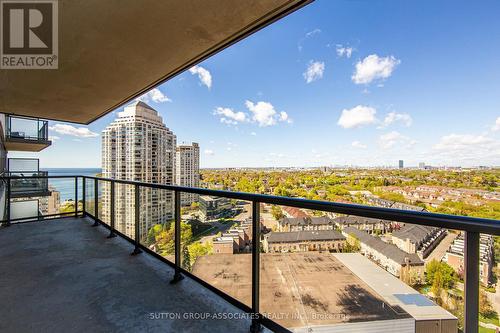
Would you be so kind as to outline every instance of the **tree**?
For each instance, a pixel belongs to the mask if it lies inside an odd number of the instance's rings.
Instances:
[[[346,242],[343,248],[342,247],[342,252],[347,253],[359,252],[361,247],[360,244],[361,244],[358,238],[352,233],[350,234],[349,234]]]
[[[204,244],[200,242],[191,243],[188,247],[189,256],[190,260],[190,264],[191,268],[192,266],[196,261],[198,257],[212,254],[213,252],[213,246],[212,244],[208,242]]]
[[[426,266],[426,279],[428,283],[437,288],[444,289],[452,289],[457,279],[457,276],[452,267],[446,263],[438,261],[434,259]]]
[[[479,311],[482,316],[487,318],[492,316],[496,313],[495,312],[492,305],[487,296],[485,291],[481,289],[480,288],[479,299]]]
[[[279,220],[285,217],[285,216],[282,211],[282,210],[279,206],[273,205],[271,208],[271,213],[273,217],[277,220]]]
[[[171,222],[168,226],[166,225],[160,233],[156,235],[155,240],[158,250],[161,255],[170,255],[175,253],[175,231],[174,224]],[[191,226],[185,222],[181,222],[181,245],[185,246],[191,242],[192,237],[192,233]]]

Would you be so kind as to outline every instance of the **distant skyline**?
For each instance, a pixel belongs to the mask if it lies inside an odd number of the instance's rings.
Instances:
[[[492,0],[485,1],[481,4],[451,1],[317,1],[199,64],[149,92],[140,98],[159,112],[167,126],[176,133],[178,142],[199,142],[201,151],[200,162],[202,168],[219,167],[304,167],[346,165],[367,166],[398,166],[398,160],[404,160],[404,166],[417,166],[421,162],[431,165],[468,166],[500,166],[500,22],[496,16],[500,9],[500,3]],[[37,154],[13,153],[8,157],[35,156],[41,158],[41,168],[66,167],[101,167],[101,132],[116,116],[118,109],[87,126],[50,121],[49,133],[53,140],[52,146]]]

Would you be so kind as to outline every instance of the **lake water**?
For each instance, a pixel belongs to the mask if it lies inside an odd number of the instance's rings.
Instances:
[[[42,171],[47,171],[49,176],[71,176],[76,175],[91,176],[95,176],[103,170],[100,168],[41,168]],[[60,179],[49,179],[49,185],[54,187],[60,194],[61,202],[63,202],[70,199],[74,200],[75,195],[74,191],[75,185],[74,178]],[[82,192],[81,180],[79,180],[79,191],[78,196],[81,201],[82,195],[81,190]]]

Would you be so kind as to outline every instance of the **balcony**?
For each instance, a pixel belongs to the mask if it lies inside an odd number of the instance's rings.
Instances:
[[[76,330],[198,332],[229,332],[258,331],[262,326],[275,332],[429,332],[457,332],[457,318],[402,282],[406,269],[402,268],[399,279],[388,272],[383,261],[376,264],[358,253],[340,253],[316,246],[306,252],[265,252],[265,227],[261,218],[266,205],[278,205],[450,229],[465,232],[464,251],[465,276],[464,281],[464,332],[478,333],[479,287],[479,246],[480,234],[500,235],[500,221],[431,213],[243,193],[155,184],[82,176],[68,176],[75,185],[75,210],[46,218],[46,222],[22,223],[6,219],[0,233],[0,242],[5,248],[0,254],[0,263],[3,272],[0,285],[24,287],[0,289],[0,305],[5,309],[0,328],[5,331],[56,330],[69,327]],[[200,251],[208,232],[188,236],[180,213],[182,193],[229,198],[237,205],[242,205],[245,218],[231,223],[232,232],[222,223],[217,224],[213,234],[220,232],[240,243],[239,247],[229,244],[230,252],[223,252],[225,244],[212,253]],[[142,198],[159,198],[172,199],[173,217],[147,223],[162,207]],[[11,200],[7,199],[6,210],[12,209]],[[229,316],[230,320],[219,320],[220,316]],[[200,317],[211,313],[210,319]],[[304,231],[305,235],[318,231]],[[192,225],[190,231],[200,227]]]
[[[0,275],[2,314],[0,332],[56,332],[61,331],[84,332],[202,332],[208,329],[213,332],[247,332],[250,323],[244,321],[230,322],[218,320],[196,320],[178,319],[173,325],[167,316],[182,313],[232,313],[244,315],[244,312],[228,304],[213,294],[197,286],[196,282],[188,280],[176,285],[171,285],[167,282],[172,278],[174,270],[160,261],[148,256],[131,257],[128,253],[129,242],[120,238],[106,240],[107,233],[101,228],[91,228],[92,218],[70,218],[16,225],[0,231],[0,241],[2,248],[0,255],[0,270],[5,273]]]
[[[10,198],[21,198],[36,197],[49,196],[50,192],[48,184],[48,172],[39,170],[39,159],[23,158],[8,158],[8,170],[7,175],[10,176]]]
[[[35,118],[22,117],[9,115],[6,115],[5,119],[6,123],[5,144],[7,151],[15,151],[38,152],[50,146],[51,142],[48,136],[48,121]]]

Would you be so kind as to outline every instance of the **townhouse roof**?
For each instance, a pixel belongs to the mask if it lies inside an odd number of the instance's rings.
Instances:
[[[365,232],[360,230],[353,227],[347,227],[343,229],[343,233],[348,235],[352,235],[368,247],[371,248],[386,257],[401,265],[405,265],[408,259],[411,265],[423,265],[424,263],[417,254],[413,253],[407,253],[403,251],[393,244],[387,243],[383,241],[378,237],[373,236]]]
[[[280,223],[294,226],[303,225],[325,225],[332,224],[333,220],[328,217],[324,216],[320,216],[322,217],[306,217],[292,218],[288,218],[286,217],[280,220]]]
[[[268,243],[288,243],[306,241],[317,241],[340,240],[344,240],[345,238],[342,234],[336,231],[332,230],[321,230],[317,231],[307,231],[285,232],[272,232],[268,234],[267,239]]]
[[[421,243],[430,235],[436,230],[436,228],[427,226],[411,224],[405,224],[397,231],[393,231],[392,237],[398,238],[404,240],[409,239],[412,243],[419,244]]]

